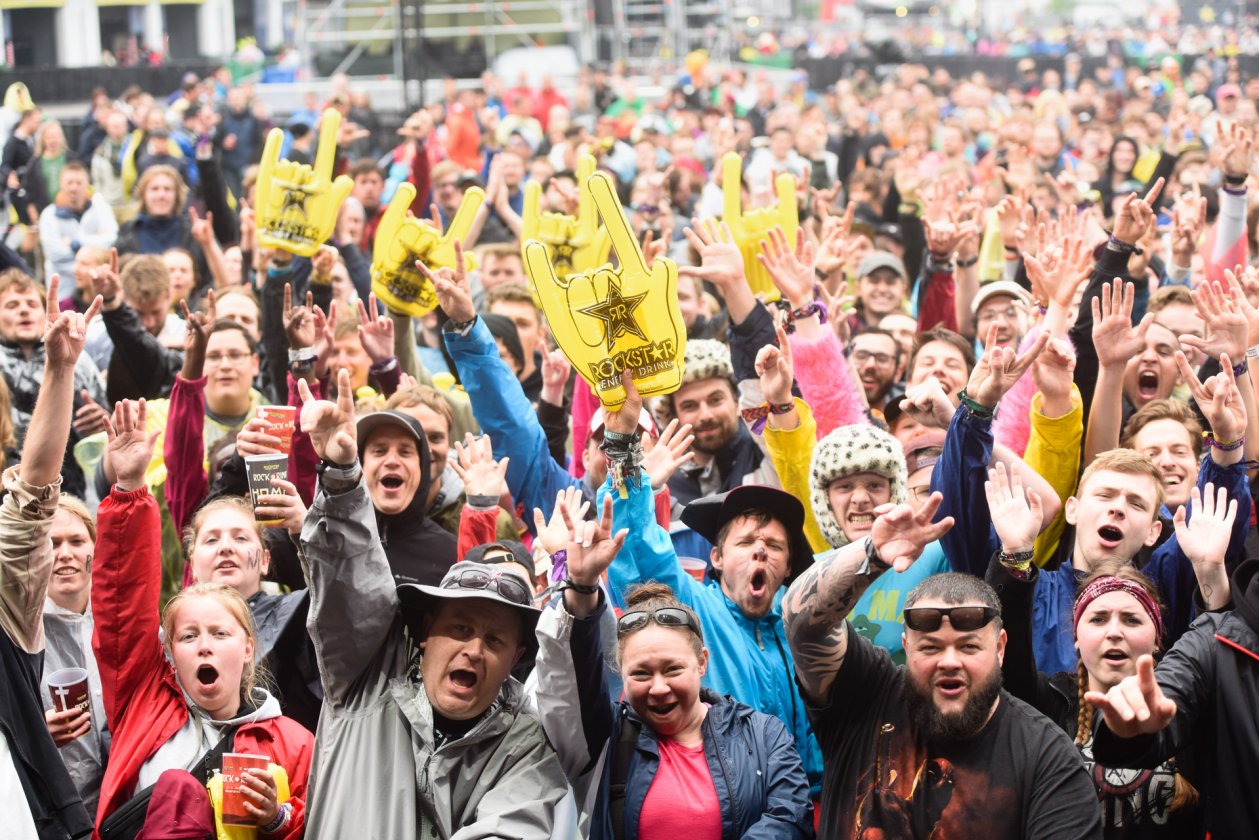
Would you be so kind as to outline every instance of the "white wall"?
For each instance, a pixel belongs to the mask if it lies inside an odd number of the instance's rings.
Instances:
[[[99,10],[94,0],[67,0],[57,16],[56,33],[58,48],[58,64],[63,67],[82,67],[99,65],[102,49],[99,24]]]

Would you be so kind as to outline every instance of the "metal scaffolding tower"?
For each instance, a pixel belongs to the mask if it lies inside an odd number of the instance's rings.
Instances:
[[[689,53],[698,49],[705,49],[717,58],[727,55],[731,47],[729,5],[715,0],[613,0],[614,32],[606,40],[614,45],[614,59],[625,63],[635,70],[652,71],[668,66],[675,66]]]
[[[313,75],[331,75],[340,71],[364,76],[355,66],[370,66],[369,75],[391,74],[402,79],[404,52],[421,41],[434,56],[425,64],[436,77],[465,70],[458,61],[450,63],[451,56],[475,59],[483,67],[489,67],[497,54],[512,48],[562,44],[572,46],[583,58],[593,55],[593,30],[588,0],[468,0],[462,3],[439,0],[297,0],[294,10],[293,27],[295,44]]]

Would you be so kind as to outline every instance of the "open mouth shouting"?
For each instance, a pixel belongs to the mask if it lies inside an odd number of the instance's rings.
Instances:
[[[943,699],[950,700],[960,699],[967,690],[967,682],[964,678],[957,676],[945,676],[937,679],[935,683],[935,689]]]
[[[1151,401],[1158,397],[1160,378],[1157,370],[1148,368],[1139,371],[1137,377],[1137,392],[1139,397],[1144,401]]]
[[[1124,536],[1123,531],[1118,527],[1112,524],[1105,524],[1098,528],[1098,534],[1099,542],[1104,549],[1109,550],[1113,550],[1119,547],[1123,540]]]
[[[749,593],[753,598],[758,600],[766,597],[770,594],[768,586],[768,576],[765,570],[758,569],[753,572],[749,581]]]
[[[1128,654],[1118,648],[1111,648],[1104,652],[1101,658],[1103,663],[1116,668],[1124,667],[1130,660]]]
[[[206,663],[199,666],[195,673],[197,687],[203,692],[210,693],[218,686],[220,679],[219,673],[213,665]]]
[[[680,706],[679,702],[674,701],[663,703],[648,703],[646,708],[651,715],[658,718],[665,718]]]
[[[480,677],[476,672],[470,669],[455,669],[449,673],[448,679],[453,693],[459,696],[470,696],[475,693]]]

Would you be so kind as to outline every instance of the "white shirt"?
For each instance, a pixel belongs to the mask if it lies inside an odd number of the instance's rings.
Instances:
[[[0,732],[0,804],[4,809],[5,835],[10,840],[39,840],[32,813],[13,760],[7,737]]]

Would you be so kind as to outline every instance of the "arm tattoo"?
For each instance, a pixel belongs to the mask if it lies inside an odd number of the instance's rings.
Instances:
[[[783,602],[784,629],[793,654],[798,678],[809,699],[818,703],[823,702],[844,659],[848,640],[848,631],[844,620],[871,582],[888,567],[880,563],[871,564],[867,560],[864,540],[844,547],[828,558],[813,565],[792,584]]]

